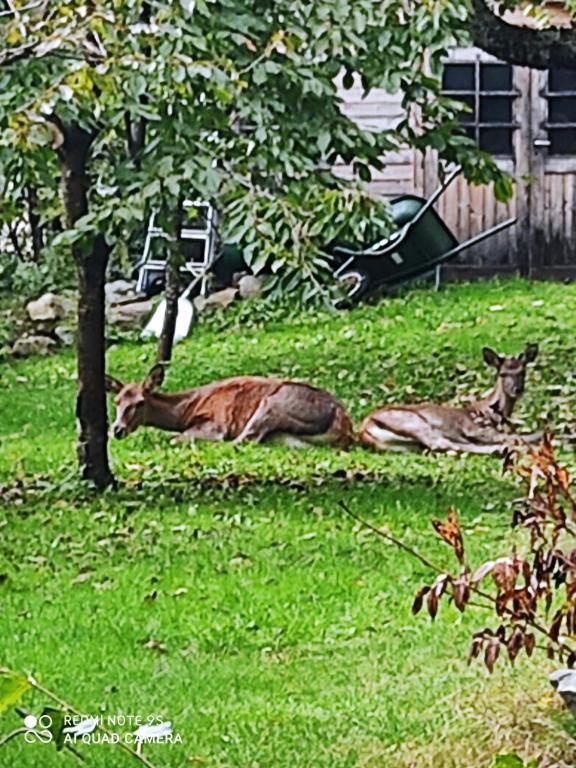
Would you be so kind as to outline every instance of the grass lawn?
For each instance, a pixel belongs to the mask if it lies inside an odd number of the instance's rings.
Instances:
[[[507,503],[518,493],[512,480],[502,476],[498,460],[481,457],[372,454],[358,447],[345,453],[318,447],[294,452],[281,447],[216,445],[172,446],[167,434],[146,429],[110,447],[119,490],[92,497],[74,478],[74,359],[70,353],[4,365],[0,378],[0,665],[33,673],[47,686],[88,714],[159,716],[172,721],[184,744],[146,746],[144,752],[155,765],[273,768],[490,766],[494,752],[518,752],[544,766],[570,761],[571,723],[548,688],[546,659],[499,666],[491,678],[480,665],[465,666],[471,632],[489,620],[479,612],[461,615],[446,603],[435,622],[410,614],[413,593],[431,577],[417,562],[355,524],[339,507],[338,501],[450,568],[450,553],[434,537],[429,520],[457,506],[473,562],[508,553],[512,540]],[[515,354],[528,342],[539,342],[542,353],[530,373],[516,420],[525,431],[548,421],[560,435],[573,433],[576,389],[576,286],[512,281],[447,287],[437,294],[425,289],[334,316],[315,312],[243,321],[244,308],[195,329],[190,339],[178,346],[165,388],[175,390],[238,373],[271,374],[309,380],[336,393],[357,420],[378,404],[399,400],[452,400],[488,388],[492,373],[481,364],[482,345]],[[35,768],[77,763],[75,756],[15,739],[0,751],[0,765]],[[153,358],[153,345],[123,342],[109,348],[109,370],[121,379],[141,379]],[[128,755],[104,745],[79,746],[89,765],[113,768],[132,764]],[[21,723],[14,712],[0,715],[0,736]],[[37,714],[47,701],[29,692],[21,704]]]

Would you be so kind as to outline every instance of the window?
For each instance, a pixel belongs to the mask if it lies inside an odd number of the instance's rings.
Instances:
[[[552,68],[548,74],[548,85],[545,94],[548,104],[548,117],[546,125],[550,142],[550,155],[576,155],[576,71],[557,68]]]
[[[503,64],[477,62],[447,64],[444,69],[442,88],[444,94],[463,102],[469,108],[461,113],[460,121],[466,134],[475,141],[480,148],[496,155],[511,157],[513,153],[513,133],[516,127],[513,117],[513,108],[514,100],[518,94],[513,88],[512,66]]]

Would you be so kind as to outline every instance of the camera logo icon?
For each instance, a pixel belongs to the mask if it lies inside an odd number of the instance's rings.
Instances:
[[[53,722],[52,718],[48,715],[44,714],[37,718],[36,716],[29,714],[24,719],[24,726],[26,729],[24,736],[25,741],[30,744],[37,742],[46,744],[51,742],[53,737],[51,729]]]

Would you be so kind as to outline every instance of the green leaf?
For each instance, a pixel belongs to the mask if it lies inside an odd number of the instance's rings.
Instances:
[[[496,199],[500,202],[507,202],[512,197],[513,191],[513,183],[510,177],[506,176],[500,176],[494,183],[494,194]]]
[[[355,169],[357,172],[359,177],[362,181],[367,183],[371,181],[371,174],[370,170],[368,166],[362,163],[355,163]]]
[[[366,28],[366,19],[364,15],[361,11],[357,10],[358,11],[354,11],[354,26],[357,33],[361,35],[365,32]]]
[[[261,85],[265,82],[267,78],[267,74],[265,69],[262,65],[254,69],[253,76],[253,80],[256,85]]]
[[[348,70],[347,69],[343,77],[342,83],[344,88],[348,90],[352,88],[354,84],[354,77],[352,71]]]
[[[331,140],[331,135],[329,130],[324,129],[320,132],[318,136],[317,143],[321,153],[325,154],[330,144]]]
[[[31,686],[26,678],[22,675],[5,668],[0,668],[0,713],[16,703]]]
[[[160,194],[161,190],[161,185],[159,180],[155,179],[151,183],[144,186],[141,191],[142,196],[146,198],[155,198]]]
[[[525,768],[525,763],[518,755],[514,754],[502,754],[494,757],[492,768]]]
[[[255,254],[254,258],[250,258],[249,265],[254,273],[254,274],[258,274],[266,265],[268,258],[268,256],[264,250]]]

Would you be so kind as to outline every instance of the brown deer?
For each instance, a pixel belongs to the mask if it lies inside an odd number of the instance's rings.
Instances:
[[[295,447],[310,443],[348,446],[353,438],[352,424],[342,405],[326,391],[307,384],[256,376],[240,376],[214,382],[185,392],[169,394],[156,391],[164,380],[164,366],[154,365],[144,382],[125,384],[110,376],[106,377],[106,390],[115,393],[116,415],[112,428],[112,435],[119,439],[131,434],[140,426],[151,426],[180,433],[179,440],[186,440],[279,442]]]
[[[400,451],[424,448],[436,452],[452,451],[485,454],[499,453],[521,441],[534,442],[541,438],[541,433],[521,436],[505,430],[517,399],[523,394],[527,365],[537,359],[538,346],[530,343],[518,357],[502,357],[488,347],[483,349],[484,361],[497,370],[496,384],[486,397],[463,407],[425,403],[421,404],[385,406],[366,417],[360,427],[359,438],[361,443],[377,450],[395,450]]]

